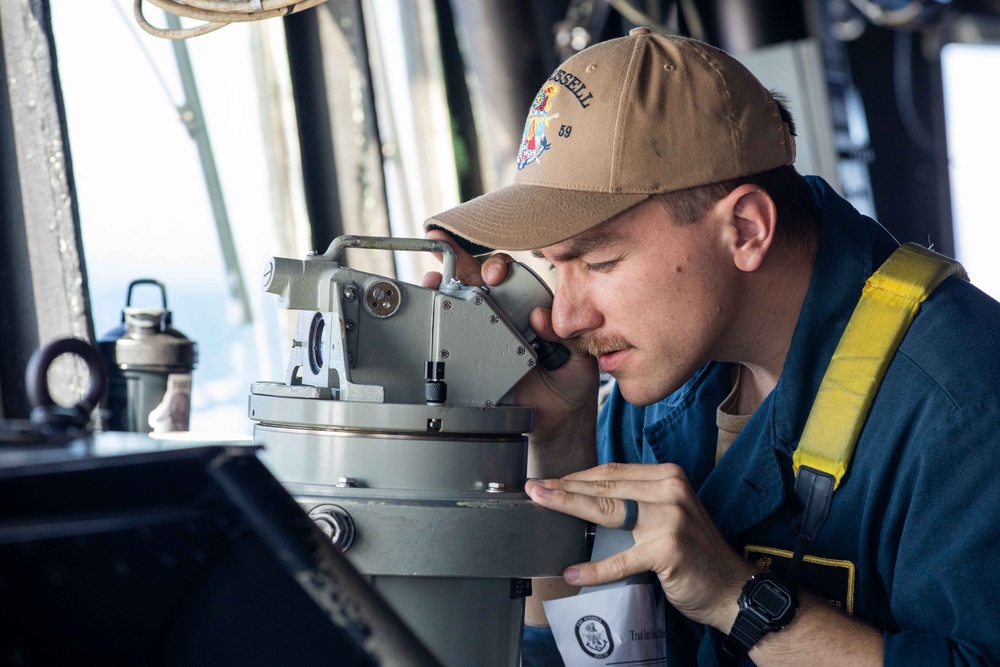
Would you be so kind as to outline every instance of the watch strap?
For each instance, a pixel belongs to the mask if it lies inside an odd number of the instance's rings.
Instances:
[[[739,612],[731,630],[723,644],[724,653],[733,658],[740,658],[767,633],[782,629],[793,619],[798,603],[794,590],[783,577],[773,573],[765,572],[753,576],[744,586],[738,601]]]
[[[751,612],[741,609],[729,635],[724,639],[723,649],[730,657],[738,658],[747,653],[751,647],[759,641],[768,630],[766,622]]]

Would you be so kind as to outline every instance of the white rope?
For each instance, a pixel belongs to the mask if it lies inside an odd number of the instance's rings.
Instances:
[[[183,0],[134,0],[134,13],[137,22],[145,31],[156,36],[171,39],[184,39],[208,33],[234,22],[254,21],[289,15],[317,6],[327,0]],[[147,2],[161,9],[177,16],[203,21],[201,25],[178,30],[158,28],[150,24],[143,15],[143,2]]]

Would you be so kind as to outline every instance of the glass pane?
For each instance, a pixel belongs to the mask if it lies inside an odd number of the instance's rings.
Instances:
[[[996,111],[1000,106],[1000,87],[986,84],[983,74],[1000,71],[1000,45],[951,43],[945,46],[941,52],[952,207],[955,240],[956,258],[964,264],[973,283],[996,298],[1000,298],[1000,270],[995,259],[995,249],[1000,243],[1000,218],[992,201],[992,194],[996,187],[997,157],[1000,153],[1000,127],[996,122]]]
[[[286,333],[280,333],[273,297],[260,291],[260,270],[272,255],[300,257],[308,250],[299,175],[292,171],[298,160],[280,21],[241,23],[183,43],[190,54],[223,196],[213,203],[206,185],[205,160],[188,130],[202,121],[183,112],[185,97],[172,42],[145,34],[134,21],[131,0],[86,1],[50,0],[96,333],[99,338],[119,324],[130,280],[154,277],[165,284],[174,326],[199,344],[199,361],[193,376],[191,430],[250,434],[246,399],[253,380],[282,378]],[[218,220],[228,219],[240,271],[224,263]],[[159,292],[147,287],[136,289],[132,305],[159,306]],[[249,318],[233,290],[242,280],[249,303]],[[165,26],[161,11],[146,5],[149,22]]]

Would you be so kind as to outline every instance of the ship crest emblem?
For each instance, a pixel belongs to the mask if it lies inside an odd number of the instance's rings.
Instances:
[[[559,114],[551,114],[551,107],[553,99],[558,92],[558,86],[552,82],[547,82],[538,92],[532,104],[526,121],[523,135],[517,159],[517,169],[520,170],[539,159],[542,154],[551,147],[545,135],[547,127],[552,120],[559,117]]]

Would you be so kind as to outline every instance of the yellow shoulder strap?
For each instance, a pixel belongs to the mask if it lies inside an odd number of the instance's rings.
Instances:
[[[797,502],[793,517],[793,529],[797,534],[795,550],[785,573],[787,582],[794,587],[797,583],[805,552],[829,515],[833,494],[847,471],[856,443],[884,374],[921,304],[947,277],[955,275],[967,280],[967,275],[959,263],[914,244],[906,244],[896,250],[867,281],[859,301],[838,344],[822,380],[798,446],[792,458],[795,475],[794,492]]]
[[[793,467],[797,475],[802,465],[834,476],[834,490],[845,475],[858,438],[879,385],[890,362],[921,304],[941,282],[952,274],[968,280],[965,270],[959,263],[915,244],[906,244],[897,249],[867,281],[859,301],[838,344],[810,412],[802,437],[793,457]]]

